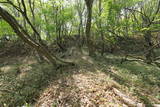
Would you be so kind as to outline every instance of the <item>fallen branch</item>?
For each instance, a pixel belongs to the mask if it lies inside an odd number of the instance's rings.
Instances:
[[[160,55],[159,57],[157,57],[153,60],[155,61],[160,60]]]
[[[160,62],[155,61],[154,64],[158,67],[160,68]]]
[[[129,106],[134,107],[146,107],[146,105],[142,103],[137,102],[130,98],[128,98],[130,97],[126,95],[119,91],[118,89],[114,88],[113,89],[114,93],[121,98],[124,102],[126,104]],[[160,104],[154,104],[151,106],[156,107],[160,107]]]
[[[137,57],[129,55],[127,55],[123,58],[122,58],[120,63],[122,64],[127,61],[131,61],[129,62],[134,61],[138,61],[146,63],[145,59],[141,58],[142,57]],[[160,57],[157,57],[157,59],[156,57],[150,65],[157,65],[155,66],[160,67],[160,62],[156,61],[160,59]],[[133,59],[128,59],[128,57],[135,58]]]
[[[13,93],[11,94],[15,93],[10,90],[4,89],[0,89],[0,92],[7,93]]]
[[[139,61],[144,62],[145,60],[143,58],[139,57],[132,56],[130,55],[126,55],[125,58],[122,58],[121,63],[121,64],[126,61]],[[128,59],[128,57],[135,58],[133,59]]]
[[[113,88],[114,93],[120,97],[124,102],[125,103],[130,106],[135,107],[144,107],[146,106],[142,103],[139,103],[134,101],[131,99],[126,95],[122,93],[118,90],[115,88]]]

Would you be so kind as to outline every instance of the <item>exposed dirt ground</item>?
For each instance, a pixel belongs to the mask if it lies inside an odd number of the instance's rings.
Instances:
[[[58,107],[128,107],[128,105],[123,102],[120,97],[115,94],[113,90],[113,88],[117,88],[118,89],[122,87],[116,82],[108,75],[100,71],[99,67],[91,57],[85,55],[81,55],[80,57],[75,60],[79,63],[79,68],[77,69],[65,69],[65,72],[69,72],[72,74],[66,75],[61,75],[59,79],[50,84],[50,86],[45,90],[42,93],[39,99],[36,104],[37,107],[49,107],[53,106]],[[117,72],[111,67],[110,69],[106,69],[106,71],[111,72]],[[132,98],[136,100],[137,99],[132,97]]]
[[[37,104],[37,107],[50,107],[51,105],[55,105],[59,107],[98,107],[96,106],[105,107],[115,107],[124,106],[123,102],[121,102],[118,96],[116,96],[112,90],[113,84],[114,86],[113,81],[110,80],[106,75],[102,73],[97,73],[88,72],[84,73],[80,73],[74,74],[68,77],[63,77],[60,79],[52,83],[50,87],[46,90],[44,92],[41,96]]]
[[[34,106],[39,107],[129,107],[131,106],[124,101],[114,92],[114,88],[118,89],[119,90],[124,94],[128,96],[132,100],[136,102],[143,102],[140,99],[135,96],[133,96],[125,86],[119,84],[119,82],[115,81],[113,77],[109,74],[111,73],[115,73],[119,71],[118,70],[112,66],[109,66],[102,68],[101,64],[103,64],[103,62],[99,62],[95,59],[90,57],[85,54],[81,55],[78,52],[77,55],[73,55],[67,58],[73,60],[78,65],[75,67],[63,67],[57,72],[61,72],[60,74],[56,75],[57,77],[52,80],[50,78],[49,83],[50,84],[44,87],[46,88],[41,89],[40,93],[35,101]],[[29,73],[36,69],[36,68],[31,68],[35,66],[40,67],[40,69],[38,67],[37,70],[40,70],[45,65],[41,64],[38,64],[36,60],[32,57],[20,56],[8,57],[1,57],[0,60],[1,65],[0,67],[0,71],[3,72],[9,72],[13,69],[16,69],[18,73],[17,78],[20,79],[22,78],[26,78]],[[46,68],[45,67],[43,73],[47,73],[48,72]],[[54,73],[54,70],[50,72]],[[30,75],[28,77],[32,75],[30,73]],[[144,106],[140,106],[138,107],[142,107]],[[101,72],[104,71],[106,72]]]

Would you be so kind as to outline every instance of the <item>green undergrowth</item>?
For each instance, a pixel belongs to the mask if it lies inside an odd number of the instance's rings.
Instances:
[[[135,96],[144,103],[149,106],[151,106],[151,104],[160,103],[160,68],[156,66],[151,65],[141,62],[134,61],[132,62],[125,62],[122,64],[120,64],[122,57],[123,56],[113,55],[106,55],[105,58],[100,56],[94,59],[98,62],[99,66],[102,70],[102,72],[104,72],[108,75],[109,75],[117,82],[122,85],[123,88],[121,89],[123,90],[130,93]],[[110,68],[112,71],[107,70]],[[127,91],[126,89],[127,87]]]
[[[157,66],[149,65],[145,63],[141,62],[125,62],[122,64],[120,64],[122,57],[123,56],[116,55],[112,55],[106,54],[108,55],[100,56],[100,55],[93,58],[88,57],[84,57],[82,61],[80,59],[78,69],[77,67],[73,67],[74,71],[80,71],[81,69],[85,69],[85,73],[87,70],[90,71],[96,72],[98,69],[98,72],[102,72],[109,76],[112,79],[121,86],[121,90],[127,93],[129,93],[136,97],[138,100],[148,105],[149,106],[154,103],[160,103],[160,70]],[[64,76],[73,73],[69,71],[73,71],[71,67],[67,67],[57,70],[56,71],[54,67],[47,63],[33,63],[31,64],[23,63],[20,61],[15,63],[11,63],[3,64],[5,63],[0,64],[0,105],[1,107],[6,106],[21,106],[27,104],[34,104],[45,89],[49,86],[52,81],[59,79],[62,75]]]
[[[42,90],[46,87],[47,87],[51,80],[52,80],[57,77],[55,76],[57,75],[54,70],[54,68],[50,65],[45,63],[41,64],[39,64],[35,63],[37,64],[32,64],[28,65],[24,64],[25,67],[24,68],[30,67],[31,69],[26,70],[28,71],[20,71],[19,67],[23,65],[21,64],[9,65],[5,65],[5,67],[8,66],[8,69],[3,71],[1,69],[0,76],[0,106],[3,107],[4,105],[6,106],[10,106],[14,107],[17,106],[21,106],[25,104],[26,103],[34,103],[39,96]]]

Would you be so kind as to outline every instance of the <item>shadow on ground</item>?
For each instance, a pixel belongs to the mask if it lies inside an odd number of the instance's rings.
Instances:
[[[73,69],[73,67],[62,67],[61,69],[57,70],[51,65],[47,63],[42,63],[40,64],[36,62],[34,58],[30,57],[15,57],[13,58],[6,58],[3,60],[1,60],[0,71],[0,106],[3,107],[4,105],[13,106],[21,106],[25,104],[26,103],[31,103],[29,104],[36,102],[42,92],[48,87],[51,82],[56,80],[60,78],[61,75],[66,75],[66,76],[71,74],[74,72],[62,72],[66,69]]]
[[[151,107],[153,103],[160,103],[160,76],[159,78],[160,72],[160,68],[140,62],[126,62],[122,64],[120,64],[122,57],[120,56],[108,55],[105,57],[98,56],[98,57],[94,59],[98,62],[99,62],[99,68],[105,68],[101,70],[103,72],[107,74],[105,75],[110,75],[115,81],[123,86],[127,87],[130,92],[139,99],[143,102],[149,107]],[[113,70],[110,70],[111,69]]]

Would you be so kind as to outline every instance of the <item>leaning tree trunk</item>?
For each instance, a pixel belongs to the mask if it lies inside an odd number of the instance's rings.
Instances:
[[[43,44],[37,42],[33,39],[31,37],[28,33],[28,32],[24,30],[24,29],[17,21],[14,17],[0,6],[0,15],[2,18],[3,19],[9,24],[17,35],[18,36],[26,43],[32,47],[38,52],[41,54],[50,62],[55,66],[60,63],[61,64],[72,64],[73,66],[73,63],[71,62],[67,62],[60,59],[55,56],[50,54],[48,49],[45,48],[45,46],[43,46]]]
[[[36,26],[35,21],[35,1],[34,0],[32,1],[33,0],[28,0],[29,5],[32,16],[32,21],[34,28]],[[38,62],[43,62],[44,60],[43,56],[41,56],[41,53],[40,55],[37,51],[35,54],[39,55],[37,56]],[[41,42],[41,37],[39,35],[37,38],[37,35],[34,31],[33,34],[33,38],[34,36],[36,41],[37,40],[39,36],[40,41],[38,42]],[[28,16],[27,15],[27,17],[28,17]],[[38,34],[39,34],[39,33],[38,32]]]
[[[87,45],[89,50],[89,54],[91,57],[94,53],[93,47],[93,43],[91,39],[91,26],[92,14],[92,10],[93,0],[85,0],[87,8],[88,13],[87,18],[86,29],[86,33]]]
[[[40,44],[34,41],[30,36],[23,28],[22,26],[18,24],[17,20],[10,14],[5,10],[4,9],[0,7],[0,16],[11,26],[14,31],[22,40],[35,49],[46,57],[52,64],[56,65],[56,61],[54,57],[52,57],[47,49]]]

